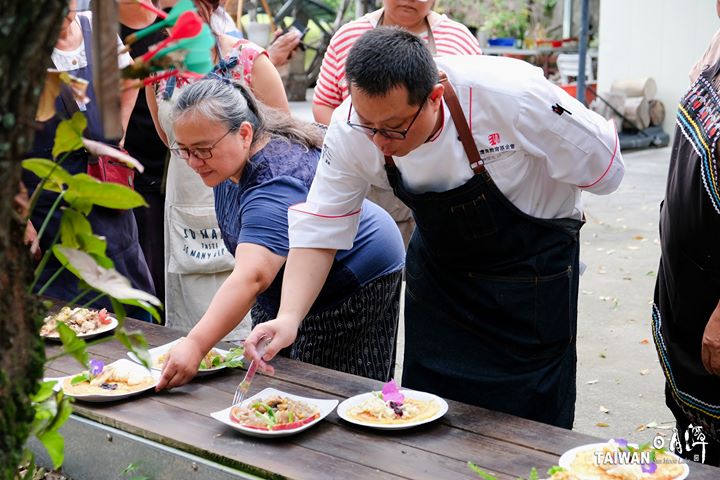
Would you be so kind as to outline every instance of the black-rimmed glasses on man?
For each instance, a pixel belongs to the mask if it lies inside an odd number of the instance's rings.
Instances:
[[[362,132],[373,138],[377,133],[389,139],[398,140],[402,140],[406,138],[408,132],[420,114],[427,100],[427,96],[421,103],[419,108],[408,125],[404,130],[396,130],[370,127],[360,124],[350,122],[350,116],[352,109],[352,102],[348,114],[347,125],[354,129]]]

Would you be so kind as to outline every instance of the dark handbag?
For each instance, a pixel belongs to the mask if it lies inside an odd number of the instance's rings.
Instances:
[[[102,155],[95,158],[89,158],[87,166],[87,174],[103,182],[107,182],[116,183],[134,190],[134,182],[135,170],[127,166],[123,163],[109,156]]]

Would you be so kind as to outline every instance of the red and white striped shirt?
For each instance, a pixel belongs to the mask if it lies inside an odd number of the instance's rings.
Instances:
[[[325,54],[314,91],[313,103],[337,108],[348,95],[348,90],[345,78],[345,65],[350,49],[354,43],[363,33],[376,27],[383,11],[381,8],[343,26],[333,36]],[[482,54],[478,41],[463,24],[453,21],[446,16],[431,12],[428,19],[435,43],[436,56],[469,55]],[[425,32],[419,36],[427,43],[429,35]]]

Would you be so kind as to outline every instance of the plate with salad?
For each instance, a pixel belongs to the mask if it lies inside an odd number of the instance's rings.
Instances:
[[[320,399],[305,397],[288,393],[272,388],[267,388],[239,404],[211,414],[213,418],[247,435],[259,437],[281,437],[296,434],[311,427],[319,422],[333,411],[339,402],[335,399]]]
[[[230,350],[221,349],[216,347],[210,350],[201,361],[199,366],[197,375],[200,376],[210,374],[226,368],[237,368],[243,366],[243,357],[244,349],[241,347],[237,347]],[[151,360],[151,369],[161,371],[167,359],[169,351],[179,342],[183,341],[184,337],[174,341],[148,350]],[[130,359],[138,363],[142,363],[133,352],[127,352]]]

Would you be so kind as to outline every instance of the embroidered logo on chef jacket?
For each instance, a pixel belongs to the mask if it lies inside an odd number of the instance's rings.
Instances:
[[[480,148],[479,152],[484,161],[487,162],[500,160],[513,154],[516,150],[516,145],[513,143],[501,143],[501,135],[497,132],[492,132],[486,136],[490,147],[484,148]],[[482,143],[478,146],[482,147]]]
[[[330,165],[333,160],[333,156],[331,151],[329,147],[326,143],[324,143],[321,150],[320,157],[321,161],[328,165]]]

